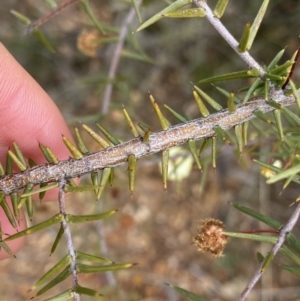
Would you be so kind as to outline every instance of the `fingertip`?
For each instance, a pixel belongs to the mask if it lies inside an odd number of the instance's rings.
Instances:
[[[12,56],[4,46],[0,42],[0,108],[1,114],[0,125],[1,129],[0,146],[0,160],[4,161],[8,146],[12,145],[12,141],[16,141],[25,156],[31,158],[38,164],[46,161],[38,148],[38,141],[50,147],[60,160],[69,158],[69,151],[65,148],[61,139],[61,132],[68,137],[71,137],[69,130],[59,110],[55,104],[43,89],[38,84],[22,67]]]

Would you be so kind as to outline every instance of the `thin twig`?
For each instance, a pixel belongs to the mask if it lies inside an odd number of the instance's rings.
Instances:
[[[72,4],[79,1],[80,0],[67,0],[58,6],[50,12],[39,19],[35,21],[28,25],[28,26],[26,29],[25,34],[28,34],[32,32],[39,27],[48,21],[52,18],[60,13]]]
[[[62,225],[64,230],[64,234],[67,242],[67,247],[72,260],[70,264],[70,268],[72,275],[73,287],[74,289],[77,284],[78,286],[78,278],[76,268],[76,257],[74,248],[70,229],[68,224],[66,220],[64,219],[63,218]],[[64,189],[66,182],[65,178],[59,181],[59,195],[58,193],[59,199],[58,198],[59,204],[59,209],[61,214],[66,215],[65,204],[65,193]],[[80,301],[80,295],[76,293],[74,293],[74,298],[76,301]]]
[[[114,167],[127,162],[129,154],[133,154],[137,159],[157,153],[172,147],[181,145],[186,143],[190,140],[198,140],[211,137],[215,135],[214,127],[219,126],[225,131],[239,124],[243,123],[256,117],[252,112],[259,110],[265,113],[275,110],[265,101],[264,96],[258,96],[253,98],[245,104],[237,105],[235,113],[231,113],[226,109],[210,115],[205,118],[200,118],[173,126],[163,131],[153,132],[149,137],[148,142],[143,142],[142,136],[115,146],[104,149],[94,153],[88,154],[78,160],[71,158],[67,160],[60,161],[56,164],[50,164],[48,163],[30,168],[22,172],[8,175],[0,177],[0,189],[7,195],[18,191],[23,188],[29,183],[36,185],[42,183],[57,182],[63,179],[75,178],[108,167]],[[270,93],[270,99],[272,99],[282,106],[288,106],[295,103],[294,95],[286,96],[280,91]]]
[[[264,76],[266,72],[256,61],[249,53],[248,51],[244,52],[243,53],[238,50],[238,44],[239,44],[236,40],[222,23],[219,19],[215,17],[212,11],[205,1],[203,0],[193,0],[196,6],[203,8],[206,12],[206,18],[224,39],[232,48],[238,55],[250,68],[254,68],[259,70],[261,78],[262,77]]]
[[[277,243],[275,244],[269,253],[273,255],[273,258],[279,250],[281,248],[285,241],[286,235],[292,231],[292,230],[299,218],[300,210],[300,203],[299,203],[293,213],[289,220],[286,224],[281,230],[279,234]],[[244,301],[249,294],[252,289],[262,275],[264,271],[263,267],[265,266],[267,259],[268,261],[269,256],[266,256],[265,258],[259,267],[256,271],[251,279],[241,294],[237,301]]]
[[[120,58],[124,43],[126,37],[128,32],[128,26],[132,21],[135,15],[135,10],[133,6],[129,11],[124,20],[121,26],[118,41],[115,48],[111,62],[108,75],[108,83],[106,86],[103,96],[102,108],[101,113],[106,115],[108,111],[111,98],[112,90],[113,86],[113,82],[115,78]],[[141,4],[142,0],[138,0],[137,3],[139,5]]]

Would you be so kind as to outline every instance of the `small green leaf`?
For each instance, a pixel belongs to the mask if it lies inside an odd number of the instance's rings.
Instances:
[[[8,254],[16,258],[16,257],[12,251],[4,241],[0,241],[0,248],[2,249]]]
[[[226,91],[226,90],[219,87],[213,84],[212,84],[219,92],[228,98],[230,97],[231,93],[231,92]],[[234,96],[234,102],[237,103],[237,104],[242,102],[242,99],[241,99],[235,95]]]
[[[164,104],[164,107],[168,110],[179,120],[183,123],[185,123],[189,121],[188,119],[178,113],[170,107],[168,105]]]
[[[219,0],[215,7],[213,12],[216,18],[220,19],[223,15],[226,9],[227,5],[229,1],[230,0]]]
[[[5,175],[5,171],[1,163],[0,164],[0,177]]]
[[[252,85],[251,86],[248,90],[244,98],[243,103],[244,104],[248,101],[253,94],[253,93],[257,88],[261,82],[261,79],[260,78],[256,78]]]
[[[30,158],[28,158],[28,163],[30,167],[32,167],[37,166],[36,162]]]
[[[73,186],[69,185],[71,186],[65,186],[64,189],[65,192],[80,192],[94,190],[99,189],[99,185],[83,185]]]
[[[83,156],[83,155],[80,151],[66,136],[62,136],[62,139],[64,143],[68,149],[71,153],[74,158],[78,160],[82,158]]]
[[[66,291],[57,295],[52,297],[45,300],[43,301],[64,301],[69,300],[74,297],[74,291],[70,289]]]
[[[208,164],[209,166],[208,161],[205,161],[203,165],[203,167],[200,181],[199,190],[199,191],[201,195],[205,190],[207,181],[208,169],[209,171]]]
[[[259,10],[251,27],[250,32],[249,38],[247,46],[247,50],[250,50],[252,46],[254,40],[259,29],[261,23],[263,19],[269,3],[269,0],[264,0]]]
[[[286,78],[287,77],[271,74],[273,73],[266,73],[265,76],[265,78],[269,79],[275,82],[281,82],[285,80]]]
[[[2,208],[7,218],[12,226],[13,226],[16,230],[17,226],[14,216],[11,211],[11,210],[6,201],[4,193],[0,193],[0,205]]]
[[[77,251],[75,251],[76,259],[90,262],[101,263],[114,263],[111,260],[104,258],[88,254],[83,252]]]
[[[123,105],[123,113],[125,117],[127,123],[130,129],[134,136],[134,137],[138,137],[140,136],[138,131],[131,119],[127,111]]]
[[[295,176],[296,174],[300,172],[300,164],[295,166],[294,166],[276,174],[269,179],[267,181],[268,184],[272,184],[281,180],[287,178],[291,176]]]
[[[132,195],[134,188],[135,177],[136,173],[136,166],[137,162],[136,157],[132,154],[128,156],[128,170],[129,184],[129,188]]]
[[[32,198],[33,197],[29,196],[25,198],[25,201],[27,213],[30,220],[32,220],[33,214],[33,207]],[[22,200],[22,199],[23,198],[19,199]]]
[[[46,147],[46,150],[49,156],[50,157],[53,164],[57,164],[59,161],[55,154],[53,152],[49,147]]]
[[[168,285],[171,287],[181,295],[186,297],[190,299],[190,300],[197,301],[208,301],[208,300],[201,297],[189,291],[179,287],[171,285]]]
[[[149,128],[145,125],[144,124],[139,122],[138,125],[140,129],[144,132],[150,131],[149,130]]]
[[[64,270],[70,265],[72,261],[72,257],[68,254],[67,254],[56,264],[43,275],[31,288],[31,290],[35,290],[37,287],[42,285],[43,284],[56,274],[57,274]]]
[[[56,8],[57,6],[57,4],[55,0],[45,0],[48,6],[52,9]]]
[[[270,80],[266,79],[264,85],[264,90],[265,100],[268,101],[269,99],[270,84]]]
[[[94,189],[95,195],[97,196],[99,192],[99,187],[100,185],[98,172],[96,171],[97,172],[92,172],[91,175],[91,180],[93,185],[97,187],[98,188]]]
[[[162,167],[163,185],[164,188],[166,191],[167,187],[168,171],[169,154],[169,150],[167,149],[168,150],[163,150],[162,153],[161,165]]]
[[[10,150],[8,150],[8,154],[11,158],[13,162],[14,162],[21,171],[25,171],[27,168],[27,166],[22,164],[22,163],[17,156],[18,155],[16,155]]]
[[[56,248],[62,237],[64,233],[64,229],[62,224],[61,223],[60,228],[55,239],[50,251],[50,256],[55,252]]]
[[[268,71],[272,70],[275,67],[282,57],[285,51],[285,48],[283,49],[277,53],[273,60],[270,63],[267,68]]]
[[[263,272],[268,268],[270,264],[273,260],[275,255],[274,254],[273,252],[268,252],[267,256],[266,256],[265,260],[261,269],[261,272]]]
[[[12,159],[8,153],[7,152],[6,159],[6,165],[5,174],[9,175],[10,173],[11,175],[13,170],[12,165]]]
[[[117,212],[117,210],[112,210],[107,212],[93,215],[73,215],[67,214],[65,218],[67,222],[72,223],[79,223],[91,221],[94,221],[110,217],[111,216]]]
[[[93,9],[91,7],[88,0],[81,0],[81,3],[84,10],[90,18],[94,25],[100,32],[101,34],[106,35],[106,32],[103,25],[99,22],[95,14]]]
[[[151,93],[149,95],[150,100],[155,112],[157,115],[159,119],[159,121],[163,130],[167,130],[171,125],[171,124],[163,115],[157,103]]]
[[[243,142],[245,146],[247,145],[248,141],[248,133],[249,121],[247,121],[242,124],[242,128]]]
[[[137,60],[148,63],[153,64],[155,64],[155,61],[150,57],[144,53],[139,51],[139,52],[127,50],[126,49],[122,49],[121,53],[122,57],[124,57],[132,59]]]
[[[161,11],[153,16],[141,25],[136,31],[137,32],[142,30],[151,25],[164,17],[162,16],[167,13],[178,9],[190,3],[192,1],[190,0],[177,0]]]
[[[240,125],[236,125],[235,128],[235,134],[237,142],[238,148],[239,153],[242,154],[243,150],[243,139],[242,132],[243,134],[242,126]]]
[[[235,113],[236,111],[236,107],[234,101],[234,93],[230,93],[227,103],[228,109],[230,113]]]
[[[207,147],[210,141],[210,139],[204,139],[199,150],[199,157],[201,156],[203,152]]]
[[[290,110],[285,107],[282,107],[283,112],[296,122],[299,126],[300,124],[300,118],[294,113]]]
[[[109,178],[108,178],[110,186],[114,185],[113,184],[114,176],[114,168],[110,168]]]
[[[253,161],[260,165],[263,168],[261,169],[266,169],[267,171],[269,170],[275,173],[279,173],[283,171],[283,170],[273,165],[268,164],[264,162],[257,160],[254,159]],[[292,180],[292,181],[297,183],[300,184],[300,176],[295,175]],[[272,177],[274,176],[273,174]]]
[[[91,128],[84,124],[82,124],[83,129],[103,148],[106,148],[110,146],[108,142],[107,142],[100,136],[96,133]]]
[[[238,233],[223,231],[222,233],[230,237],[237,238],[246,239],[255,241],[268,243],[272,244],[276,244],[277,240],[278,242],[278,238],[277,236],[265,235],[261,235],[249,233]]]
[[[10,197],[13,209],[14,215],[17,220],[19,220],[19,211],[18,207],[19,197],[17,192],[14,192],[10,194]]]
[[[33,189],[34,185],[32,183],[28,183],[30,184],[27,184],[24,190],[24,193],[25,195],[30,193]],[[24,196],[26,197],[21,197],[19,201],[18,208],[20,209],[23,205],[23,204],[27,202],[28,198],[31,198],[31,196]]]
[[[16,155],[22,164],[23,166],[27,167],[27,164],[23,155],[18,145],[14,142],[13,143],[14,150],[16,154]]]
[[[39,296],[46,292],[53,287],[60,283],[66,279],[71,275],[71,271],[69,267],[66,267],[65,270],[64,270],[59,274],[51,281],[40,290],[37,292],[36,296]],[[67,300],[69,299],[65,299],[63,300]]]
[[[144,131],[143,143],[147,143],[149,139],[150,133],[151,135],[151,131],[148,127],[141,123],[136,124],[143,130],[141,131]]]
[[[256,117],[269,124],[273,124],[273,122],[267,118],[265,114],[261,111],[258,109],[257,109],[253,111],[253,113]]]
[[[135,10],[135,11],[140,23],[142,23],[142,19],[139,6],[136,0],[131,0],[132,3]]]
[[[287,67],[286,72],[287,76],[283,82],[279,83],[280,87],[284,88],[288,82],[290,77],[292,76],[293,70],[297,61],[299,57],[300,52],[300,48],[298,48],[294,53],[289,61],[293,63],[292,64],[291,66]]]
[[[271,100],[268,101],[268,104],[274,108],[280,110],[284,109],[282,108],[284,107],[277,102],[271,99]]]
[[[46,146],[40,143],[39,142],[39,147],[45,158],[49,163],[52,163],[48,153],[46,149]]]
[[[210,114],[210,113],[200,97],[196,91],[194,89],[193,94],[194,98],[201,114],[204,118],[209,116]]]
[[[264,256],[259,252],[256,253],[257,257],[259,263],[262,263],[264,259]]]
[[[82,154],[86,154],[89,153],[89,152],[80,133],[78,128],[76,126],[75,128],[75,138],[79,149]]]
[[[21,198],[25,198],[26,197],[31,196],[38,193],[45,192],[47,191],[55,188],[58,187],[58,183],[53,183],[55,184],[50,184],[48,185],[35,190],[27,192],[23,191],[25,192],[21,195]]]
[[[283,224],[273,219],[258,212],[254,210],[239,204],[235,203],[231,203],[233,207],[246,214],[253,217],[255,219],[260,221],[277,230],[279,230],[282,228]]]
[[[294,63],[294,61],[289,60],[287,61],[283,64],[279,66],[275,67],[269,71],[271,72],[269,73],[276,75],[284,75],[288,74],[288,73],[290,69],[289,67],[291,67]]]
[[[55,53],[56,52],[52,45],[50,43],[42,33],[39,29],[34,29],[32,33],[37,40],[48,50],[53,53]]]
[[[288,233],[286,237],[286,240],[289,245],[300,254],[300,243],[296,237],[293,233]]]
[[[63,214],[56,214],[56,215],[49,219],[43,222],[31,227],[12,235],[6,238],[5,241],[8,241],[16,239],[22,237],[26,235],[32,234],[45,228],[49,227],[62,221],[64,217]]]
[[[81,285],[76,285],[74,289],[74,293],[75,292],[81,295],[85,295],[95,297],[99,297],[103,296],[103,295],[92,289],[80,286]]]
[[[129,268],[133,266],[135,264],[114,264],[98,266],[93,266],[77,263],[76,265],[76,269],[78,273],[94,273],[112,271],[121,270]]]
[[[257,77],[260,75],[259,70],[255,69],[249,69],[251,70],[246,70],[234,72],[226,74],[216,76],[204,79],[199,81],[198,83],[200,84],[216,82],[220,81],[224,81],[233,79],[248,78]]]
[[[97,123],[96,124],[96,125],[104,135],[113,145],[117,145],[121,143],[120,142],[115,136],[111,134],[105,129]]]
[[[215,126],[213,129],[216,134],[220,137],[221,137],[224,142],[230,145],[231,143],[231,142],[228,137],[225,131],[219,126]]]
[[[273,112],[276,125],[279,136],[281,141],[284,142],[284,137],[282,124],[281,119],[281,110],[275,109]]]
[[[222,106],[213,99],[203,91],[199,88],[196,86],[194,86],[194,88],[198,94],[204,98],[214,109],[218,111],[222,110]]]
[[[189,147],[195,162],[199,170],[201,170],[202,169],[200,161],[198,156],[197,151],[196,141],[194,140],[190,140],[188,141]]]
[[[191,18],[200,17],[204,17],[206,14],[205,10],[201,8],[191,8],[187,9],[182,9],[178,10],[163,14],[163,17],[174,18]]]
[[[243,53],[244,52],[248,49],[247,48],[250,32],[251,24],[249,23],[248,22],[245,26],[241,39],[238,46],[238,50]]]
[[[283,186],[283,190],[287,188],[286,187],[293,181],[294,176],[289,176],[291,177],[288,177]]]
[[[10,10],[10,13],[20,21],[24,24],[27,25],[31,24],[31,20],[27,17],[24,15],[14,10]]]
[[[283,245],[280,250],[281,255],[282,254],[300,266],[300,257],[299,257],[290,250],[287,246]]]
[[[289,265],[282,265],[281,267],[286,270],[298,275],[300,275],[300,268],[298,267],[293,266]]]
[[[40,201],[42,201],[46,193],[46,191],[42,191],[39,193],[39,197]],[[40,189],[44,189],[43,188],[48,186],[48,184],[46,183],[41,183],[40,185]]]
[[[102,171],[100,182],[100,184],[97,196],[97,200],[99,200],[101,197],[107,183],[109,179],[110,175],[111,174],[113,169],[109,168],[104,168]]]
[[[212,140],[212,165],[215,170],[216,166],[216,138],[215,136],[211,138]]]
[[[289,82],[289,83],[291,87],[292,92],[295,98],[298,108],[299,111],[300,109],[300,95],[295,85],[291,79]]]

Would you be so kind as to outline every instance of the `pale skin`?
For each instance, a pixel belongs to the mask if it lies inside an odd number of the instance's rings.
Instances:
[[[0,42],[0,161],[5,167],[5,159],[7,151],[14,141],[18,144],[26,158],[31,158],[38,164],[45,163],[45,159],[39,149],[38,144],[39,142],[50,147],[59,159],[67,159],[70,155],[63,143],[61,138],[62,134],[70,138],[71,134],[59,110],[53,101],[39,85],[22,67],[12,56],[4,46]],[[3,233],[12,234],[17,231],[11,226],[1,208],[0,209],[0,221]],[[24,239],[7,242],[9,246],[15,254],[23,245]],[[22,212],[18,230],[26,229],[26,225],[23,213]],[[46,196],[46,200],[57,199],[57,193],[54,191]],[[0,259],[10,257],[2,248],[0,251]],[[3,239],[7,236],[3,234]]]

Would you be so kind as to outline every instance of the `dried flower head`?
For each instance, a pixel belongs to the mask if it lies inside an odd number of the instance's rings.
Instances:
[[[99,48],[99,41],[101,37],[98,31],[99,30],[93,29],[89,30],[87,29],[83,29],[80,33],[77,39],[77,49],[85,55],[91,57],[96,57],[97,53],[97,49]]]
[[[201,220],[197,230],[197,235],[193,239],[193,244],[197,247],[198,251],[203,252],[210,252],[214,256],[219,257],[223,255],[223,251],[227,241],[227,235],[223,234],[223,230],[224,224],[219,220],[210,218],[208,219]]]

